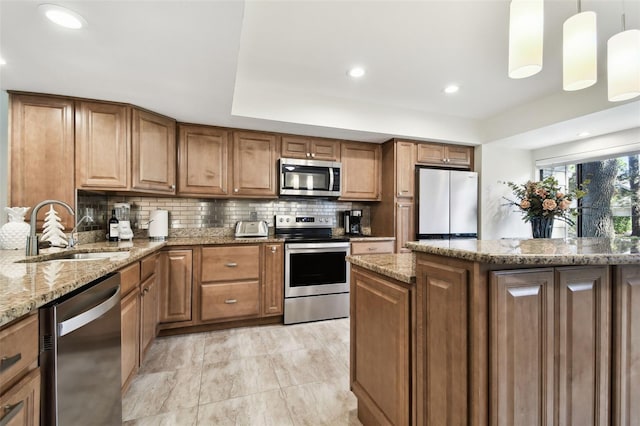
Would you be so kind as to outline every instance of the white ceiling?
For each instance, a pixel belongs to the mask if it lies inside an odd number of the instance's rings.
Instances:
[[[49,1],[75,10],[88,21],[88,28],[78,31],[62,29],[47,21],[36,8],[49,0],[0,0],[0,54],[8,63],[0,67],[0,88],[127,102],[174,117],[179,121],[379,142],[393,136],[471,144],[494,142],[528,149],[575,140],[578,131],[589,130],[593,136],[640,126],[640,100],[610,104],[606,92],[606,40],[621,29],[620,18],[624,7],[628,29],[640,27],[640,0],[582,0],[582,10],[594,10],[598,15],[599,81],[595,86],[576,92],[562,92],[561,45],[562,22],[577,11],[577,0],[545,0],[544,70],[531,78],[516,80],[507,78],[508,0],[442,1],[257,1],[54,1]],[[355,81],[345,74],[352,65],[362,65],[367,71],[366,77]],[[449,82],[462,86],[454,97],[441,91]]]

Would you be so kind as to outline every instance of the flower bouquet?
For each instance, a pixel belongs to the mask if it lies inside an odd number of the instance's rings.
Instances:
[[[583,186],[568,192],[562,192],[557,180],[552,175],[541,181],[529,181],[524,184],[506,183],[512,190],[516,200],[505,199],[512,205],[516,206],[523,215],[524,221],[532,224],[533,238],[550,238],[553,225],[555,217],[571,225],[575,224],[571,216],[577,215],[576,209],[571,208],[572,201],[582,198],[587,192]]]

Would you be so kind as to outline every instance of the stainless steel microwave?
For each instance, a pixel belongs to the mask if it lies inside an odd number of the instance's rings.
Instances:
[[[341,194],[341,163],[328,161],[280,158],[279,163],[279,194],[287,196],[306,196],[329,197],[339,197]]]

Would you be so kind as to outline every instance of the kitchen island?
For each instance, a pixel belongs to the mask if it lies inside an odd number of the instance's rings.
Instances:
[[[358,399],[358,414],[364,424],[469,425],[560,424],[630,425],[640,417],[640,268],[640,241],[631,239],[580,239],[422,241],[406,243],[414,254],[398,255],[352,256],[351,301],[351,386]]]

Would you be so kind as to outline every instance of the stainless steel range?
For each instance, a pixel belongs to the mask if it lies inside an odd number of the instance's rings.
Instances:
[[[350,244],[348,239],[343,237],[332,237],[332,230],[336,219],[332,216],[309,216],[275,215],[275,235],[285,238],[285,286],[284,323],[289,324],[345,317],[349,317],[349,300],[350,266],[345,257],[350,254]]]

